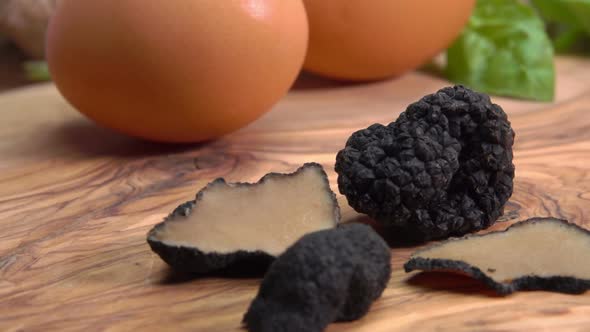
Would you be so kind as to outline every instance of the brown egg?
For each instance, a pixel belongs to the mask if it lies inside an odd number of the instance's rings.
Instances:
[[[287,91],[299,72],[306,52],[308,29],[304,6],[300,0],[177,0],[173,1],[151,0],[61,0],[49,27],[47,57],[52,76],[60,92],[76,109],[102,125],[130,135],[152,140],[172,142],[192,142],[215,138],[244,126],[268,111]]]
[[[475,4],[475,0],[456,0],[450,1],[424,0],[304,0],[310,27],[310,36],[308,50],[304,66],[306,70],[337,79],[354,80],[369,80],[380,79],[401,74],[420,66],[451,44],[466,23]]]

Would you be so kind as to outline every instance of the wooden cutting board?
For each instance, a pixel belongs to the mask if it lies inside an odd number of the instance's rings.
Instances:
[[[196,191],[217,176],[233,181],[254,181],[268,171],[292,171],[304,162],[315,161],[324,164],[336,192],[336,176],[333,169],[335,155],[352,132],[375,122],[391,122],[411,102],[449,83],[422,73],[412,73],[396,80],[354,85],[337,84],[305,76],[300,78],[292,92],[263,118],[239,132],[207,144],[178,146],[151,144],[127,138],[97,127],[69,108],[51,84],[0,93],[0,331],[140,330],[145,331],[239,331],[241,318],[257,290],[260,280],[211,278],[186,280],[174,275],[158,256],[151,252],[145,240],[147,230],[180,203],[193,198]],[[513,222],[533,216],[553,216],[567,219],[590,228],[590,61],[564,57],[557,62],[558,74],[557,102],[550,104],[494,98],[507,111],[518,136],[515,143],[516,187],[503,219],[491,229],[500,231]],[[524,292],[500,298],[470,279],[446,275],[404,274],[401,266],[416,248],[392,248],[394,272],[388,287],[367,316],[358,322],[330,324],[328,331],[421,331],[443,330],[530,331],[590,331],[590,292],[576,296],[544,292]],[[339,196],[344,222],[360,218]]]

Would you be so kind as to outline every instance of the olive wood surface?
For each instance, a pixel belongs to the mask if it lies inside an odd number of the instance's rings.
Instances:
[[[146,243],[146,232],[178,204],[191,199],[200,188],[218,176],[231,181],[254,181],[269,171],[290,172],[305,162],[314,161],[323,164],[337,193],[334,157],[352,132],[376,122],[392,122],[407,104],[450,83],[422,72],[412,72],[398,79],[364,84],[334,83],[303,74],[291,92],[260,120],[233,134],[209,143],[177,146],[142,142],[98,128],[70,108],[50,83],[0,93],[0,331],[130,331],[240,331],[241,319],[257,290],[260,278],[229,279],[209,277],[191,280],[173,273]],[[590,61],[573,58],[561,58],[557,61],[558,77],[557,97],[555,103],[540,103],[492,98],[505,109],[516,131],[515,155],[516,173],[515,190],[502,220],[490,229],[502,230],[514,222],[534,216],[564,217],[589,229],[590,196]],[[577,296],[538,291],[518,293],[502,298],[469,278],[443,274],[403,273],[402,266],[416,247],[392,248],[393,276],[382,297],[374,303],[368,315],[356,322],[331,324],[326,331],[389,331],[590,331],[590,292]],[[339,195],[344,221],[368,221],[347,206],[345,198]]]

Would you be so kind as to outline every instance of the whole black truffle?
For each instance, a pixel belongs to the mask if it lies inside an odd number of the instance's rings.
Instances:
[[[261,285],[258,293],[244,317],[245,326],[252,332],[310,332],[321,331],[330,323],[337,320],[346,321],[358,319],[367,313],[372,302],[381,295],[390,277],[391,271],[390,261],[391,257],[389,248],[382,238],[366,225],[354,224],[308,234],[304,236],[277,259],[270,267]]]
[[[386,126],[377,124],[353,133],[337,156],[335,169],[338,174],[339,191],[346,196],[350,205],[357,211],[368,215],[384,225],[392,228],[391,235],[403,241],[423,241],[461,235],[489,227],[502,215],[504,205],[512,194],[514,173],[512,145],[514,141],[514,132],[502,108],[492,103],[487,95],[475,92],[460,85],[442,89],[412,104],[393,122]]]

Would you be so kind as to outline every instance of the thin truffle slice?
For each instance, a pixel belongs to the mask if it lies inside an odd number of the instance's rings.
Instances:
[[[512,148],[515,135],[505,113],[499,105],[493,104],[488,96],[461,86],[443,88],[408,106],[395,122],[386,125],[376,124],[352,134],[345,146],[337,155],[335,169],[338,174],[339,191],[346,196],[349,204],[357,211],[368,215],[390,229],[389,235],[403,242],[417,242],[459,236],[489,227],[503,214],[503,209],[513,190],[514,169]]]
[[[261,285],[258,293],[244,317],[244,323],[251,332],[295,332],[304,331],[309,332],[322,331],[330,322],[356,320],[367,313],[371,304],[381,295],[389,280],[391,272],[389,246],[367,225],[353,224],[306,235],[292,246],[271,265]]]
[[[196,199],[180,205],[161,223],[155,226],[148,234],[147,240],[152,249],[166,262],[175,269],[190,273],[205,273],[220,270],[246,269],[264,271],[273,260],[303,235],[312,232],[335,227],[339,221],[340,213],[335,194],[331,191],[327,176],[320,164],[309,163],[304,165],[295,172],[290,174],[268,173],[257,184],[239,183],[229,184],[220,178],[210,183],[197,194]]]
[[[574,294],[582,293],[590,288],[590,232],[574,224],[563,220],[551,218],[534,218],[515,224],[504,231],[480,235],[467,236],[459,239],[452,239],[416,252],[404,266],[407,273],[414,270],[435,271],[452,271],[466,274],[482,281],[500,294],[508,294],[520,290],[543,290]]]

